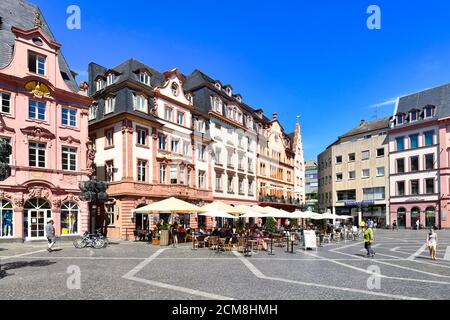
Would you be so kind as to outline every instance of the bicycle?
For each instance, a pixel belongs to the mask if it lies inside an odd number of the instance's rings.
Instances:
[[[109,239],[106,237],[101,233],[101,229],[97,229],[96,232],[95,237],[96,237],[103,240],[105,244],[104,243],[104,247],[106,247],[110,245]]]
[[[96,249],[100,249],[105,247],[105,241],[95,235],[90,235],[87,231],[80,239],[76,239],[73,243],[75,247],[75,248],[80,249],[90,246]]]

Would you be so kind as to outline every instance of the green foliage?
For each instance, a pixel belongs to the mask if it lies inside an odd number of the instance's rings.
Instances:
[[[276,220],[274,218],[270,217],[268,218],[267,218],[265,226],[266,231],[270,232],[271,233],[275,233],[276,231]]]
[[[161,227],[160,230],[169,230],[169,224],[168,223],[164,223]]]
[[[298,224],[299,220],[297,219],[289,219],[290,223],[290,226],[295,228],[299,226],[299,222]]]

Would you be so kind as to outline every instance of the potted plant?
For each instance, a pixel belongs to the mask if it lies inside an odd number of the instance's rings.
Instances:
[[[161,246],[169,246],[170,242],[169,233],[169,225],[166,223],[161,226],[160,247]]]

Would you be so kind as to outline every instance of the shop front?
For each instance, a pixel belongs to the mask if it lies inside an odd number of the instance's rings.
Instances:
[[[415,203],[391,204],[390,209],[390,221],[391,225],[396,221],[398,227],[410,229],[411,228],[415,228],[418,220],[419,222],[420,228],[430,228],[434,227],[439,226],[438,215],[438,203]]]

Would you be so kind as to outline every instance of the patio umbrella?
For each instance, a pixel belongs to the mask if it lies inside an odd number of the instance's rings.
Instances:
[[[240,216],[239,218],[261,218],[270,217],[270,215],[260,212],[254,211],[250,211],[246,213],[245,214]]]
[[[291,218],[289,217],[293,214],[286,211],[279,209],[272,209],[268,215],[269,216],[275,218]]]
[[[138,209],[134,210],[135,213],[142,213],[161,212],[184,213],[190,213],[205,212],[205,210],[193,204],[180,200],[176,198],[172,197],[143,207]]]
[[[243,205],[238,205],[234,207],[235,209],[236,210],[242,212],[243,214],[259,212],[259,211],[256,210],[249,206]],[[262,213],[264,213],[263,211]]]
[[[354,217],[346,215],[340,216],[339,215],[335,218],[338,220],[344,220],[351,219]]]
[[[242,214],[247,212],[243,211],[237,208],[219,201],[217,201],[203,206],[202,209],[207,212],[223,212],[231,214]]]
[[[203,216],[218,218],[235,219],[239,219],[239,216],[233,215],[230,214],[225,212],[219,211],[209,211],[211,212],[206,212],[198,215]]]

